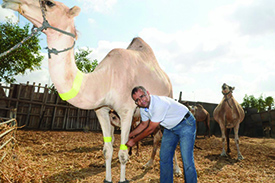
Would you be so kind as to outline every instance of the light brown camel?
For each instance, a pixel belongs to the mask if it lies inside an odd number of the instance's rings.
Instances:
[[[146,168],[151,168],[154,163],[155,156],[161,140],[162,136],[162,134],[160,126],[158,126],[152,134],[153,136],[153,148],[150,159],[149,160],[144,166]],[[109,114],[110,116],[110,120],[112,124],[118,127],[121,127],[120,121],[120,117],[118,115],[114,110],[110,110]],[[131,130],[133,130],[140,122],[140,115],[139,108],[137,108],[132,121],[132,126]],[[180,176],[182,173],[179,167],[179,166],[176,154],[174,154],[174,165],[173,169],[176,176]],[[137,144],[137,154],[139,146],[137,142]],[[130,151],[129,152],[130,154]]]
[[[191,112],[194,116],[196,120],[196,129],[197,127],[196,133],[196,137],[197,139],[198,125],[199,127],[198,123],[200,122],[204,122],[206,129],[204,136],[205,137],[208,133],[208,137],[210,137],[210,115],[204,108],[201,104],[196,104],[196,106],[193,106],[188,103],[190,102],[182,101],[180,102],[187,107]]]
[[[196,120],[197,126],[196,124],[197,129],[197,133],[199,128],[198,125],[199,127],[198,123],[200,122],[203,122],[206,128],[204,136],[205,138],[206,136],[210,137],[210,115],[204,108],[201,104],[196,104],[196,106],[194,108],[194,116]],[[196,136],[197,138],[197,134],[196,132]]]
[[[126,165],[129,158],[126,143],[128,140],[132,119],[136,106],[131,97],[131,91],[135,86],[142,85],[149,90],[152,94],[172,97],[172,85],[167,75],[160,67],[150,46],[140,38],[133,39],[127,49],[112,49],[91,74],[85,74],[79,71],[75,63],[73,46],[75,41],[76,31],[74,24],[74,17],[79,14],[80,8],[76,6],[69,8],[62,3],[57,1],[49,0],[3,0],[2,8],[8,8],[18,12],[27,19],[33,23],[35,27],[40,27],[45,24],[44,17],[51,26],[43,30],[47,37],[47,41],[49,54],[49,70],[51,78],[59,94],[71,104],[79,108],[86,109],[94,109],[100,122],[104,140],[104,146],[103,151],[106,163],[106,176],[104,182],[112,182],[111,168],[111,164],[113,153],[111,125],[108,112],[110,108],[115,110],[119,115],[121,119],[121,145],[118,155],[120,163],[120,182],[128,182],[125,177]],[[41,9],[40,2],[42,2],[42,8]]]
[[[239,127],[240,123],[243,121],[244,117],[245,116],[244,111],[240,104],[236,101],[232,94],[235,87],[228,86],[225,82],[222,86],[222,93],[224,96],[222,100],[218,106],[214,109],[213,115],[216,122],[218,122],[221,130],[222,138],[222,143],[223,147],[222,151],[221,156],[227,156],[226,152],[225,151],[225,139],[227,142],[227,153],[230,153],[229,142],[229,135],[232,128],[234,128],[235,140],[236,145],[238,154],[238,160],[242,160],[243,158],[240,151],[239,146],[239,139],[238,135]]]

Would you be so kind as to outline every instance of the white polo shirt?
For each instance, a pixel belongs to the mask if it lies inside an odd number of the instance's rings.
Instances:
[[[151,98],[149,108],[140,108],[140,112],[142,121],[146,121],[150,120],[153,122],[159,122],[161,123],[159,124],[168,129],[175,127],[178,123],[182,122],[181,121],[187,113],[189,111],[187,107],[183,105],[171,98],[164,96],[162,96],[150,95]]]

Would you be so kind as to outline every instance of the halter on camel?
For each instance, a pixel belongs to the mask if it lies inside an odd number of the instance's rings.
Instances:
[[[64,31],[60,29],[54,27],[50,25],[46,19],[45,11],[47,11],[45,5],[45,1],[43,0],[39,0],[40,5],[42,14],[43,20],[42,26],[36,29],[34,29],[33,27],[32,32],[28,37],[24,38],[21,42],[14,46],[12,48],[5,52],[0,54],[0,58],[1,57],[20,47],[23,43],[29,39],[40,31],[47,30],[45,29],[50,28],[67,35],[72,37],[75,39],[75,35],[69,32]],[[58,55],[58,53],[64,52],[69,50],[73,48],[75,44],[75,40],[72,46],[68,48],[66,48],[62,50],[58,50],[54,48],[51,49],[47,47],[45,49],[49,50],[48,51],[48,57],[51,58],[50,54],[52,53],[56,55]],[[20,7],[20,12],[18,13],[23,14],[21,13],[21,9]]]
[[[226,93],[223,93],[222,91],[223,96],[224,94],[225,100],[228,104],[231,109],[232,109],[232,107],[229,103],[228,101],[230,101],[228,100],[232,98],[232,96],[228,98],[227,97],[228,94],[233,93],[233,92],[232,88],[229,88],[230,91]]]

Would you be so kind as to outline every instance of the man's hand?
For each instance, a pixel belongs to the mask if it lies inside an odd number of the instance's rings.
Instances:
[[[134,139],[131,138],[131,140],[130,138],[126,144],[128,147],[132,147],[136,144],[135,143]]]

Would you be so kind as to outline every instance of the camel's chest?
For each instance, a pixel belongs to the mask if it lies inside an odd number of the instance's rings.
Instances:
[[[230,109],[226,110],[221,110],[223,111],[219,114],[222,114],[223,121],[226,128],[233,128],[238,122],[239,124],[239,115],[240,117],[238,110]]]

